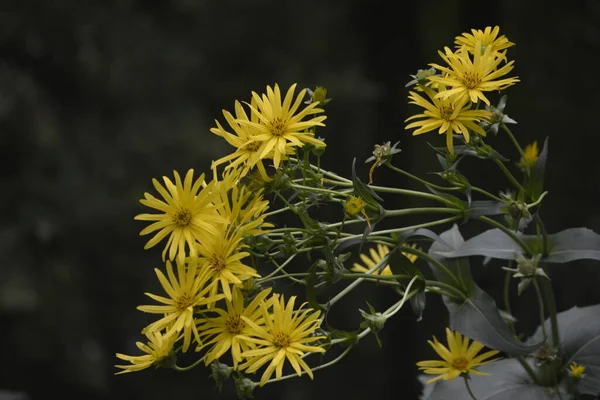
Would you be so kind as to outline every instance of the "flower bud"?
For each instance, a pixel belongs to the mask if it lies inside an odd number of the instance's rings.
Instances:
[[[240,378],[235,378],[236,392],[240,399],[244,399],[253,398],[253,394],[252,393],[255,388],[258,384],[247,378],[243,377],[238,377]]]
[[[229,379],[234,369],[225,364],[218,361],[214,361],[211,365],[212,372],[211,376],[215,381],[220,392],[223,382]]]

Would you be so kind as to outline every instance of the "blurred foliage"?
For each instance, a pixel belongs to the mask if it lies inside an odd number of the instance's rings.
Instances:
[[[387,1],[303,2],[174,0],[39,1],[35,0],[4,0],[0,6],[0,137],[3,217],[0,228],[0,399],[42,399],[67,394],[86,399],[220,398],[206,368],[179,375],[173,371],[153,371],[114,377],[115,351],[136,354],[135,342],[148,319],[134,308],[145,301],[142,292],[157,287],[151,268],[157,266],[160,250],[145,251],[134,216],[142,210],[137,200],[151,187],[151,178],[192,167],[207,172],[211,161],[229,152],[227,144],[208,131],[222,110],[277,81],[285,86],[297,81],[303,87],[325,86],[332,99],[324,135],[330,146],[322,165],[349,177],[352,158],[367,159],[375,143],[400,140],[402,166],[418,174],[428,172],[436,162],[425,141],[440,145],[444,137],[412,138],[404,129],[404,119],[410,115],[404,85],[417,70],[438,59],[436,52],[465,30],[497,24],[516,46],[511,54],[522,83],[508,90],[508,114],[519,122],[513,130],[524,143],[551,137],[546,186],[550,193],[544,211],[550,232],[581,225],[600,231],[599,191],[600,171],[596,147],[599,81],[593,64],[600,50],[600,3],[594,0],[561,3],[508,1],[484,3],[473,0],[407,2],[400,5]],[[420,392],[414,363],[429,353],[424,340],[443,330],[447,316],[434,299],[418,324],[409,310],[403,311],[382,330],[383,350],[369,337],[339,365],[317,373],[314,383],[302,378],[268,386],[254,394],[261,399],[387,398],[395,392],[410,400]],[[560,310],[600,301],[597,285],[600,270],[596,262],[577,262],[552,276]],[[366,285],[347,303],[350,310],[362,306],[366,298],[375,306],[389,302],[394,294]],[[501,270],[496,265],[474,270],[475,279],[494,296],[500,294]],[[502,189],[501,175],[479,168],[471,176],[491,189]],[[528,328],[537,310],[527,307],[528,295],[523,295],[516,315]],[[374,179],[403,186],[409,182],[378,169]],[[359,315],[346,315],[334,322],[349,329]],[[499,134],[497,149],[509,154],[508,141]],[[230,384],[221,398],[236,398]]]

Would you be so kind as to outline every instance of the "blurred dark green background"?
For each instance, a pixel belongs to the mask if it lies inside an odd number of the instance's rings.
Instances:
[[[323,159],[323,166],[348,177],[352,160],[356,156],[363,178],[368,170],[363,164],[375,143],[402,140],[397,165],[422,174],[438,168],[426,141],[442,146],[445,139],[432,133],[414,139],[404,128],[404,120],[417,110],[408,107],[404,85],[412,72],[440,59],[435,52],[466,30],[497,24],[516,46],[508,52],[522,83],[508,89],[508,114],[519,122],[513,130],[523,144],[549,136],[548,197],[543,212],[549,232],[582,225],[600,231],[598,140],[600,25],[600,2],[595,0],[562,2],[524,1],[483,2],[475,0],[393,2],[383,1],[251,1],[137,0],[75,1],[5,0],[0,3],[0,138],[3,211],[0,226],[0,400],[55,398],[108,399],[220,398],[204,367],[182,375],[167,369],[114,377],[115,351],[136,354],[135,343],[150,318],[134,309],[147,301],[142,292],[159,290],[151,268],[160,266],[160,248],[143,251],[145,240],[137,235],[144,225],[132,218],[143,209],[137,200],[151,188],[151,178],[193,168],[207,172],[211,161],[231,151],[226,143],[208,131],[223,108],[231,109],[234,99],[246,100],[252,90],[261,92],[266,84],[298,82],[301,87],[326,86],[333,100],[328,109],[327,128],[320,131],[330,146]],[[414,362],[434,356],[425,341],[442,332],[448,318],[439,299],[431,295],[423,322],[418,322],[407,307],[382,331],[383,350],[369,336],[340,364],[317,373],[313,383],[306,378],[269,385],[254,392],[259,399],[416,399],[420,391]],[[554,267],[551,272],[560,309],[600,302],[598,263],[585,261]],[[393,292],[366,285],[335,308],[335,322],[342,328],[353,328],[359,322],[357,309],[367,300],[381,308],[395,300]],[[508,183],[490,165],[474,160],[462,164],[472,181],[491,190],[504,189]],[[483,268],[477,257],[471,264],[479,284],[499,299],[502,272],[496,262]],[[513,303],[523,331],[531,334],[538,313],[529,292]],[[416,189],[406,179],[378,169],[376,182]],[[508,157],[515,156],[505,136],[489,141]],[[398,208],[414,205],[411,199],[386,199],[386,206]],[[467,237],[485,228],[474,221],[462,231]],[[227,386],[221,398],[237,398]],[[392,221],[395,225],[412,223],[412,219]]]

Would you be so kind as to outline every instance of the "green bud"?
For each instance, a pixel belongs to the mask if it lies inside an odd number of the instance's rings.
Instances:
[[[312,102],[318,102],[320,106],[323,106],[328,104],[331,100],[330,98],[327,98],[327,89],[323,87],[317,86],[315,90],[312,93]]]
[[[244,399],[253,398],[253,390],[259,385],[248,378],[242,377],[235,377],[236,393],[240,399]]]
[[[234,369],[225,364],[218,361],[214,361],[211,365],[212,372],[211,376],[215,381],[220,392],[221,391],[223,382],[229,379]]]

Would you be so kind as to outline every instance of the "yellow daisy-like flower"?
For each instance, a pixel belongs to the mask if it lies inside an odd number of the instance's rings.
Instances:
[[[515,44],[509,41],[504,35],[498,36],[500,30],[499,26],[492,27],[488,25],[483,31],[474,29],[471,30],[471,34],[467,33],[463,33],[462,35],[455,38],[455,43],[457,48],[465,46],[470,53],[474,53],[477,43],[481,43],[481,50],[485,51],[490,46],[493,52],[499,52],[515,45]]]
[[[136,342],[137,347],[146,354],[139,356],[131,356],[119,353],[115,354],[117,358],[131,363],[131,365],[116,365],[116,368],[123,369],[115,374],[121,374],[139,371],[148,368],[153,365],[159,366],[164,362],[171,357],[173,347],[177,339],[177,335],[172,332],[168,332],[162,333],[158,331],[156,332],[146,332],[148,343]]]
[[[151,248],[168,236],[168,240],[162,255],[164,261],[168,249],[169,253],[168,259],[172,260],[177,256],[181,261],[185,256],[186,244],[193,256],[197,242],[201,242],[208,236],[214,235],[217,231],[215,225],[227,222],[217,213],[218,205],[214,204],[215,197],[212,193],[215,183],[205,184],[204,174],[194,181],[193,176],[193,169],[189,169],[182,183],[179,173],[174,170],[175,184],[168,177],[163,177],[165,186],[161,185],[157,180],[153,179],[154,186],[164,200],[160,200],[148,193],[144,194],[145,198],[140,201],[143,205],[158,210],[160,214],[141,214],[136,216],[135,220],[156,221],[141,231],[139,235],[145,235],[158,231],[153,238],[146,243],[145,249]]]
[[[572,379],[576,380],[580,380],[584,375],[586,368],[585,366],[580,365],[575,362],[572,362],[569,366],[569,374]]]
[[[259,152],[259,158],[263,159],[272,153],[274,166],[278,168],[282,158],[289,154],[291,143],[293,151],[297,147],[301,147],[308,144],[324,147],[326,146],[324,142],[314,137],[314,133],[307,130],[319,126],[325,126],[322,121],[326,120],[326,116],[314,116],[314,114],[324,113],[323,109],[317,107],[319,103],[315,101],[298,112],[306,93],[306,89],[301,90],[292,105],[296,83],[290,87],[282,101],[281,93],[277,83],[273,89],[267,85],[267,94],[259,96],[256,92],[252,92],[253,99],[256,103],[256,107],[247,103],[250,108],[252,114],[258,118],[259,122],[242,118],[235,121],[241,125],[253,129],[250,140],[262,142]],[[302,120],[310,115],[310,120]],[[259,134],[253,134],[256,130]]]
[[[432,341],[427,341],[443,360],[420,361],[416,365],[427,374],[440,375],[431,379],[426,382],[428,384],[441,379],[446,380],[452,380],[463,374],[471,373],[484,376],[489,374],[478,371],[474,369],[475,367],[495,361],[499,359],[487,360],[500,352],[493,350],[477,355],[485,346],[475,340],[469,345],[469,338],[463,336],[458,332],[454,332],[446,327],[446,332],[448,344],[448,348],[439,342],[434,336]]]
[[[481,43],[477,42],[472,60],[466,45],[462,47],[454,53],[446,46],[445,53],[438,51],[442,59],[448,64],[448,68],[437,64],[429,64],[443,73],[444,76],[435,76],[428,78],[432,81],[451,88],[443,91],[441,89],[435,98],[447,99],[452,98],[453,102],[458,102],[465,98],[470,99],[474,104],[480,99],[489,106],[490,102],[482,92],[502,90],[520,81],[517,77],[497,79],[507,74],[514,68],[514,61],[510,61],[500,68],[498,66],[505,56],[505,52],[501,53],[494,52],[492,47],[487,47],[482,53]]]
[[[532,143],[527,145],[524,150],[524,157],[522,157],[520,161],[519,166],[524,169],[529,169],[534,166],[537,160],[539,154],[539,150],[537,140]]]
[[[269,207],[269,200],[263,200],[261,191],[253,191],[244,185],[236,184],[229,188],[229,190],[221,190],[219,195],[222,206],[219,210],[219,214],[225,218],[228,222],[230,232],[240,231],[242,235],[257,235],[266,233],[268,229],[273,227],[273,224],[265,222],[265,213]]]
[[[249,335],[251,332],[250,326],[242,319],[242,316],[248,318],[257,325],[264,326],[264,317],[259,305],[271,293],[271,287],[262,291],[244,308],[244,297],[241,290],[237,287],[233,287],[232,300],[226,300],[226,310],[218,308],[212,309],[220,316],[209,318],[205,318],[202,325],[198,327],[201,337],[207,337],[214,336],[212,339],[204,343],[203,347],[213,345],[207,353],[205,357],[205,364],[208,365],[216,359],[220,358],[224,354],[230,349],[235,368],[242,359],[241,354],[255,347],[254,343],[247,342],[239,337],[242,335]]]
[[[405,129],[418,128],[413,132],[413,136],[436,130],[441,134],[446,133],[446,142],[448,150],[452,155],[454,153],[453,138],[453,133],[462,134],[467,144],[470,139],[470,131],[486,136],[486,131],[477,124],[482,121],[490,121],[492,113],[486,110],[471,110],[471,105],[466,97],[456,102],[446,99],[440,99],[434,91],[428,88],[424,88],[425,93],[429,96],[430,101],[415,92],[409,92],[410,103],[415,104],[425,109],[423,113],[412,116],[406,119],[405,122],[419,118],[423,119],[408,124]]]
[[[169,297],[158,296],[150,293],[144,293],[149,297],[164,305],[145,305],[137,307],[139,311],[164,315],[161,319],[147,326],[143,331],[148,333],[160,331],[172,324],[172,330],[178,333],[183,331],[183,352],[187,351],[191,342],[192,332],[197,341],[200,342],[194,316],[194,307],[205,306],[220,300],[224,296],[214,294],[208,295],[214,285],[207,283],[211,277],[210,270],[197,270],[198,263],[193,261],[186,263],[177,260],[177,278],[174,273],[171,262],[167,260],[166,267],[168,279],[160,270],[155,269],[156,274],[164,290]]]
[[[218,288],[217,284],[220,282],[220,286],[227,300],[232,300],[231,285],[241,286],[243,281],[251,277],[261,277],[255,269],[245,265],[242,260],[251,254],[241,250],[247,246],[242,244],[242,232],[238,230],[232,234],[227,231],[227,227],[223,227],[215,236],[198,245],[198,252],[200,257],[197,260],[200,270],[206,273],[210,278],[214,284],[211,288],[211,296],[216,295]]]
[[[276,294],[268,301],[262,302],[260,306],[265,320],[265,326],[261,326],[243,315],[242,319],[251,327],[251,334],[239,337],[246,341],[257,345],[256,349],[243,352],[241,356],[248,360],[239,367],[249,373],[255,372],[270,361],[261,378],[259,385],[263,386],[275,372],[277,379],[281,378],[286,358],[299,377],[303,370],[313,379],[313,372],[302,358],[305,353],[312,352],[324,353],[323,347],[308,345],[325,337],[321,336],[314,336],[314,332],[321,325],[320,312],[309,309],[302,310],[306,302],[298,310],[294,310],[295,296],[291,297],[286,305],[283,295]],[[272,306],[272,315],[268,310]]]
[[[237,121],[242,120],[251,122],[255,124],[259,124],[258,117],[252,113],[250,119],[239,101],[236,101],[234,105],[236,117],[229,112],[223,109],[223,114],[227,122],[235,134],[233,134],[224,129],[220,123],[215,120],[217,128],[211,128],[211,132],[222,137],[231,145],[236,148],[235,152],[219,159],[213,162],[211,168],[214,170],[218,166],[224,163],[229,162],[225,170],[240,167],[241,167],[240,178],[246,176],[251,169],[256,166],[261,176],[268,178],[260,153],[262,142],[253,140],[252,136],[260,135],[261,131],[251,126],[242,125]],[[255,106],[255,102],[253,99],[250,105]]]
[[[361,273],[368,273],[368,271],[376,265],[379,264],[390,251],[389,247],[378,243],[376,248],[371,248],[369,252],[370,257],[366,254],[361,254],[360,258],[364,264],[364,266],[358,263],[354,263],[350,271]],[[378,269],[371,273],[377,275],[393,275],[392,271],[389,265],[387,265],[382,269]],[[408,258],[413,264],[418,257],[416,255],[403,252],[401,253]],[[409,247],[416,248],[416,244],[413,244]]]

